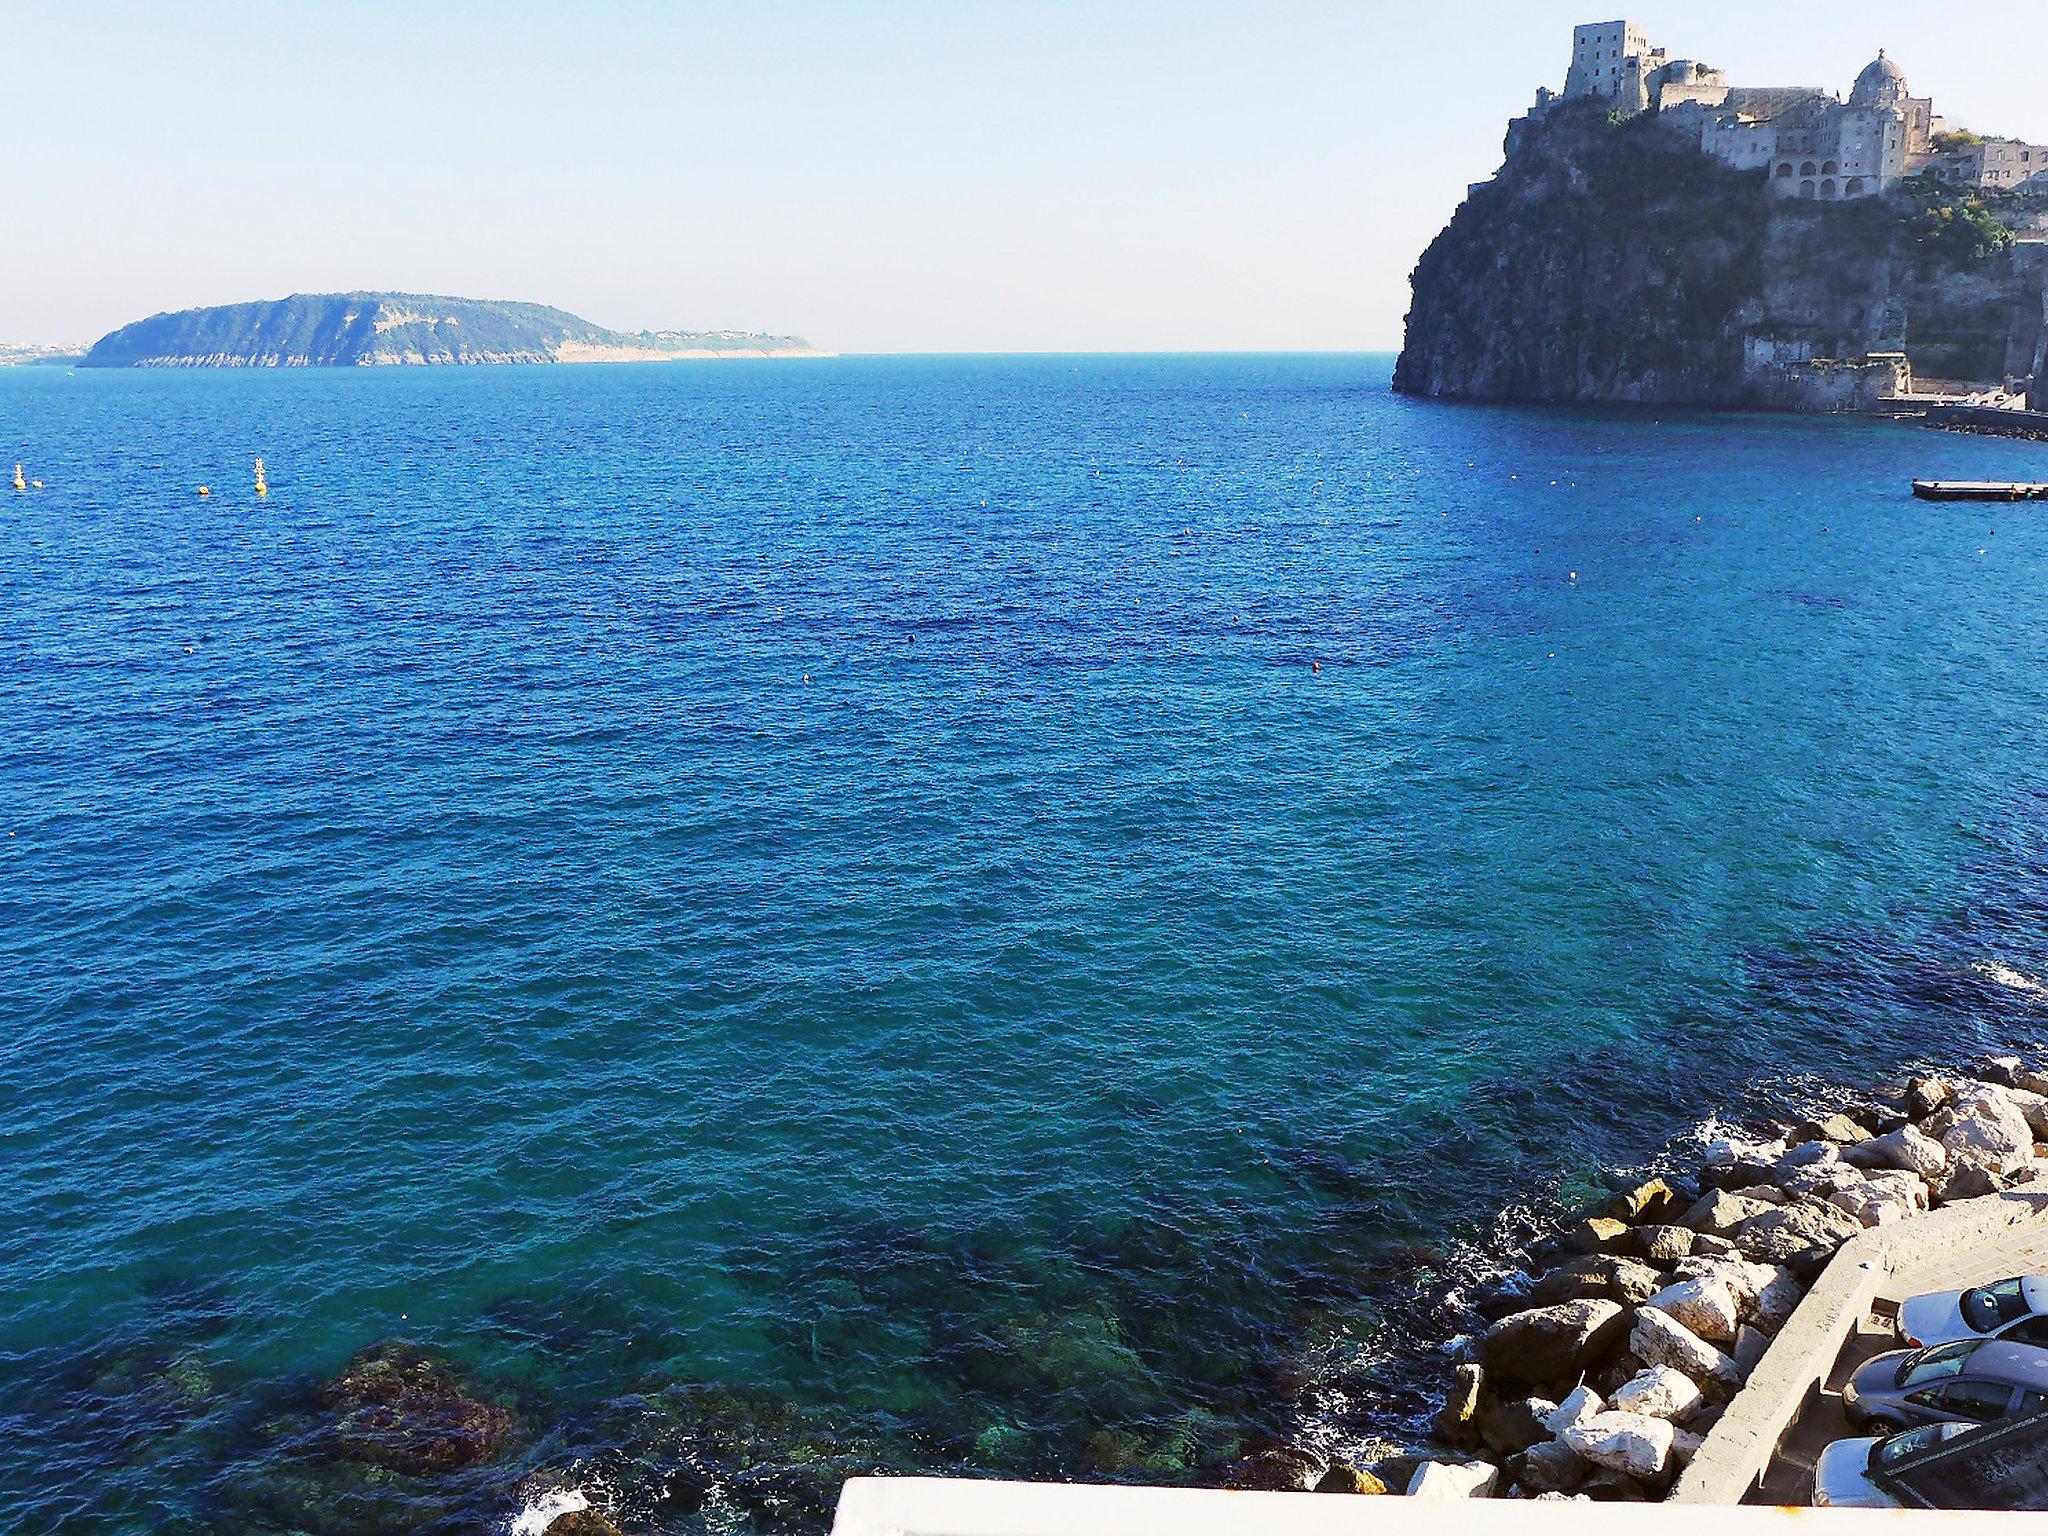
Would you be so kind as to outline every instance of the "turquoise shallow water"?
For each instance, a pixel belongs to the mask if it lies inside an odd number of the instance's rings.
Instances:
[[[0,439],[47,487],[0,506],[0,1516],[92,1531],[456,1530],[503,1520],[534,1472],[594,1489],[643,1530],[815,1528],[836,1476],[864,1465],[1195,1479],[1256,1435],[1398,1418],[1415,1404],[1373,1321],[1501,1209],[1641,1156],[1757,1079],[1844,1075],[2040,1035],[2048,950],[2042,723],[2048,716],[2048,512],[1916,504],[1910,476],[2042,478],[2043,449],[1830,420],[1455,408],[1392,398],[1386,358],[841,360],[820,365],[176,375],[0,371]],[[393,1337],[433,1345],[516,1420],[499,1456],[448,1476],[372,1475],[340,1453],[312,1395],[357,1349]],[[244,471],[260,452],[275,490],[258,505]]]

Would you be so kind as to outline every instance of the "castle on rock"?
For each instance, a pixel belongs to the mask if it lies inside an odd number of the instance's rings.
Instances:
[[[1541,89],[1532,116],[1541,116],[1560,102],[1595,100],[1628,117],[1653,112],[1660,123],[1696,142],[1703,151],[1739,169],[1763,171],[1777,196],[1829,201],[1877,196],[1909,176],[1926,175],[1947,184],[1999,190],[2048,191],[2048,147],[1957,131],[1934,113],[1932,99],[1912,95],[1901,67],[1881,53],[1858,76],[1846,101],[1817,87],[1759,87],[1732,85],[1725,71],[1654,48],[1638,23],[1624,20],[1576,26],[1572,54],[1563,94]]]

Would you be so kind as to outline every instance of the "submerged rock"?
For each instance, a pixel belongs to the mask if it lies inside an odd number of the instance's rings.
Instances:
[[[543,1536],[624,1536],[618,1526],[598,1511],[585,1509],[567,1512],[554,1519],[545,1529]]]
[[[397,1342],[377,1345],[358,1354],[319,1395],[319,1404],[333,1415],[332,1436],[343,1457],[395,1472],[420,1475],[451,1471],[490,1459],[502,1449],[513,1423],[509,1409],[473,1396],[452,1365],[417,1346]]]

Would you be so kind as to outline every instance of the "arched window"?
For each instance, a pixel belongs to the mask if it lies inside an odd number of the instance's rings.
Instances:
[[[1794,174],[1794,167],[1789,161],[1778,164],[1776,174],[1779,178],[1790,179]]]
[[[1843,191],[1844,198],[1855,198],[1863,195],[1865,191],[1865,179],[1858,177],[1848,179]]]
[[[1819,197],[1823,200],[1835,200],[1837,190],[1836,183],[1833,179],[1825,179],[1820,184]]]
[[[1814,181],[1809,179],[1801,181],[1800,192],[1800,198],[1810,200],[1816,198],[1816,186]]]
[[[1819,174],[1815,162],[1808,160],[1801,165],[1800,174],[1804,177],[1812,177]]]
[[[1838,175],[1839,169],[1838,165],[1834,160],[1829,160],[1822,166],[1822,174],[1830,176]]]

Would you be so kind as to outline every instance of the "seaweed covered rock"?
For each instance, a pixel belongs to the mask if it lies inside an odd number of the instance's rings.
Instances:
[[[478,1397],[451,1364],[417,1345],[390,1341],[361,1351],[319,1395],[319,1405],[332,1416],[331,1436],[342,1457],[394,1472],[427,1475],[470,1466],[494,1457],[502,1448],[513,1424],[512,1413],[505,1407]]]
[[[566,1512],[555,1518],[545,1529],[543,1536],[623,1536],[620,1528],[604,1515],[594,1510],[586,1509]]]

